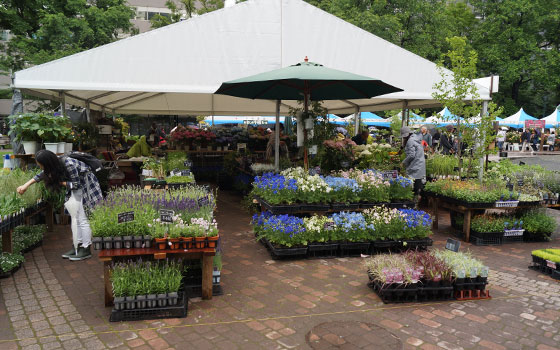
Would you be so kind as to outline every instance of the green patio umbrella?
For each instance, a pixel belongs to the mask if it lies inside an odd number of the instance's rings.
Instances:
[[[277,100],[276,115],[276,123],[279,123],[280,100],[304,100],[304,110],[307,115],[309,101],[363,99],[395,92],[403,90],[388,84],[380,80],[351,73],[328,68],[318,63],[309,62],[306,56],[305,61],[294,65],[222,83],[221,87],[214,93],[244,98]],[[279,144],[279,133],[276,133],[275,156],[275,166],[278,167]],[[307,149],[304,149],[304,162],[307,169]],[[307,138],[307,133],[304,128],[304,144]]]

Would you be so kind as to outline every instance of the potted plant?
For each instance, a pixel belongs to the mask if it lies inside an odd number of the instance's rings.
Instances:
[[[54,153],[58,153],[59,147],[59,143],[65,139],[70,132],[70,129],[66,126],[68,119],[62,116],[57,116],[45,114],[41,114],[39,118],[39,124],[41,128],[37,133],[40,138],[42,139],[46,149],[51,151]]]
[[[36,113],[26,113],[28,114],[13,115],[9,117],[10,131],[15,137],[18,140],[22,142],[26,154],[34,154],[37,149],[37,142],[41,140],[38,133],[41,128],[39,121],[40,114]]]

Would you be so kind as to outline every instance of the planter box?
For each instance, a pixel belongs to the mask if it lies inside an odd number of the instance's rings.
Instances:
[[[317,242],[315,243],[308,243],[308,257],[315,258],[319,258],[336,257],[338,253],[339,243],[321,243]]]
[[[179,291],[177,297],[175,297],[176,305],[161,307],[149,307],[141,309],[126,310],[118,309],[115,303],[115,307],[111,313],[110,320],[111,322],[130,321],[144,320],[168,318],[183,318],[187,316],[188,306],[188,302],[187,293],[184,291]],[[171,299],[167,296],[166,296],[166,302]],[[147,299],[146,303],[147,307],[150,303]],[[137,305],[138,301],[136,301]]]

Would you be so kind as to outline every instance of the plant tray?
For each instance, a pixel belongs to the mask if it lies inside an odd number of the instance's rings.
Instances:
[[[403,209],[410,208],[414,208],[415,204],[415,202],[411,201],[405,201],[403,202],[392,202],[387,204],[387,207],[390,208]]]
[[[558,276],[559,273],[560,275],[560,271],[558,268],[558,263],[556,268],[551,268],[553,267],[548,266],[546,261],[545,261],[541,263],[535,263],[531,266],[529,266],[529,270],[530,269],[555,277],[553,276]]]
[[[20,269],[23,264],[23,262],[11,270],[6,272],[4,272],[0,270],[0,279],[7,278],[11,276]]]
[[[512,243],[523,242],[523,236],[504,236],[502,239],[502,243]]]
[[[427,237],[427,238],[417,240],[413,240],[403,241],[403,248],[404,250],[415,249],[427,249],[428,246],[432,246],[433,245],[433,241],[431,238]]]
[[[495,203],[495,207],[497,208],[501,208],[505,207],[512,208],[516,207],[519,205],[519,201],[496,201]]]
[[[331,206],[332,210],[337,211],[344,211],[355,210],[359,209],[360,205],[359,203],[332,203]]]
[[[383,285],[376,281],[371,281],[368,285],[372,288],[385,304],[390,303],[400,303],[415,302],[417,299],[417,295],[418,291],[417,284],[411,284],[407,286],[400,284],[395,284]]]
[[[168,183],[167,185],[168,189],[180,189],[189,186],[189,184],[187,183]]]
[[[480,246],[501,245],[502,243],[503,235],[499,236],[496,235],[492,236],[480,236],[480,234],[471,232],[470,238],[470,242],[474,244],[475,245]]]
[[[183,318],[187,316],[188,306],[188,300],[187,293],[180,290],[177,305],[171,306],[152,308],[125,310],[117,310],[113,309],[110,316],[110,322],[131,321],[146,320],[168,318]]]
[[[336,257],[338,253],[339,243],[309,243],[308,246],[308,257],[315,258],[325,258],[330,257],[328,258]]]
[[[299,210],[302,211],[312,211],[310,212],[319,211],[326,211],[330,210],[330,205],[328,204],[319,204],[303,203],[305,204],[300,204],[300,206]]]
[[[43,242],[42,238],[41,240],[24,249],[23,249],[21,253],[24,254],[28,252],[32,251],[37,248],[41,246],[42,246]]]
[[[380,240],[382,241],[373,241],[371,244],[372,248],[374,248],[377,250],[398,249],[402,248],[402,242],[398,241]]]
[[[485,290],[487,283],[487,278],[485,278],[478,276],[480,277],[472,278],[456,279],[456,280],[453,286],[455,291],[470,290]]]
[[[266,246],[271,254],[273,258],[299,257],[307,255],[307,247],[286,247],[276,246],[263,237],[262,241]]]
[[[454,290],[453,286],[440,286],[432,287],[422,286],[418,288],[417,301],[435,301],[450,300],[454,299]]]
[[[347,256],[359,256],[362,254],[368,254],[369,252],[370,243],[368,242],[346,242],[344,243],[340,243],[340,256],[344,257]]]
[[[541,201],[520,201],[518,205],[519,206],[539,206],[541,205]]]

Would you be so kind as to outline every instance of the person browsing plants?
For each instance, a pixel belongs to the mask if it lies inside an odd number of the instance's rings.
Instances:
[[[423,187],[426,174],[426,167],[424,154],[424,150],[422,144],[422,134],[413,134],[410,128],[406,126],[401,128],[401,137],[405,146],[405,151],[406,157],[403,161],[403,164],[409,177],[414,179],[414,192],[416,196],[418,196]]]
[[[91,257],[90,247],[92,238],[92,234],[89,222],[86,215],[86,210],[91,210],[102,198],[102,193],[98,180],[88,165],[81,161],[70,157],[65,157],[59,158],[54,153],[47,150],[42,150],[36,153],[36,162],[43,171],[23,185],[17,188],[17,192],[22,196],[30,186],[43,180],[47,188],[52,191],[60,190],[63,186],[66,188],[66,198],[65,207],[72,218],[73,248],[61,256],[73,261],[83,260]]]

